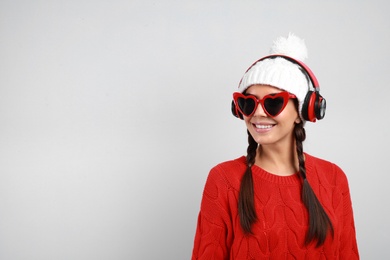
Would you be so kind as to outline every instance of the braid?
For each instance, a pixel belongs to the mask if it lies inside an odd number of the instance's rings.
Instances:
[[[298,155],[299,167],[299,171],[303,180],[306,180],[306,171],[303,153],[303,146],[302,144],[303,142],[306,138],[306,133],[304,127],[303,129],[303,124],[302,122],[300,123],[295,125],[294,131],[296,143],[296,150]]]
[[[239,195],[238,200],[238,213],[240,218],[240,222],[243,229],[245,233],[251,233],[251,225],[257,220],[257,216],[255,211],[254,202],[254,193],[252,173],[251,167],[255,164],[256,152],[258,145],[251,135],[248,130],[248,142],[249,144],[247,150],[247,155],[246,159],[247,163],[247,168],[241,180]]]
[[[317,242],[317,247],[323,244],[326,238],[329,229],[333,237],[334,232],[332,223],[311,187],[307,179],[304,159],[303,152],[303,147],[302,143],[306,137],[305,129],[303,127],[303,122],[300,123],[295,125],[294,131],[296,142],[296,150],[298,155],[299,167],[299,171],[303,181],[302,199],[304,204],[308,210],[309,218],[309,229],[307,234],[305,243],[308,244],[316,239]]]

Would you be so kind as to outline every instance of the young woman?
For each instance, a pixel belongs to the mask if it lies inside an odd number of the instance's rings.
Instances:
[[[359,259],[349,187],[345,174],[337,165],[304,153],[302,144],[306,137],[304,126],[306,121],[314,122],[324,117],[326,105],[325,100],[320,94],[317,80],[309,68],[302,61],[308,56],[304,41],[291,34],[286,38],[281,37],[275,41],[271,49],[271,55],[262,58],[254,63],[245,73],[239,84],[238,91],[233,94],[232,111],[235,116],[244,120],[247,127],[249,145],[246,156],[219,164],[210,171],[204,190],[195,237],[192,259],[272,259],[276,260],[281,259]]]

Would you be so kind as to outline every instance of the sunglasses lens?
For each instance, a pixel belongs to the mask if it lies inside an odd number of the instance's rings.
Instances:
[[[237,103],[240,109],[245,116],[247,116],[251,115],[253,111],[254,111],[256,106],[256,102],[254,99],[250,98],[238,98],[237,101]]]
[[[274,98],[270,97],[264,100],[264,106],[266,110],[269,115],[274,116],[278,115],[280,113],[284,106],[285,101],[283,97],[278,97]]]

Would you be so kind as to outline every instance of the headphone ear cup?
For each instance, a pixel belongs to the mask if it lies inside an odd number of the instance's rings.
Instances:
[[[320,120],[324,118],[326,110],[326,99],[322,97],[318,92],[317,94],[317,98],[315,106],[315,114],[317,119]]]
[[[240,119],[243,119],[243,115],[239,112],[234,102],[234,99],[231,103],[231,108],[232,114],[236,117]]]
[[[302,110],[301,113],[303,118],[308,121],[315,122],[316,120],[315,110],[316,96],[317,96],[316,92],[312,91],[308,91],[308,93],[307,93],[304,101],[302,106]]]
[[[324,118],[326,109],[326,102],[325,98],[322,97],[319,92],[315,91],[308,91],[308,92],[305,98],[302,108],[302,116],[305,120],[313,122],[316,122],[317,119],[320,120]]]

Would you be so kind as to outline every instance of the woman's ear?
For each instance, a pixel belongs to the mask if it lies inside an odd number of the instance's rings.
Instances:
[[[298,115],[295,121],[296,124],[298,124],[302,122],[302,120],[299,115]]]

